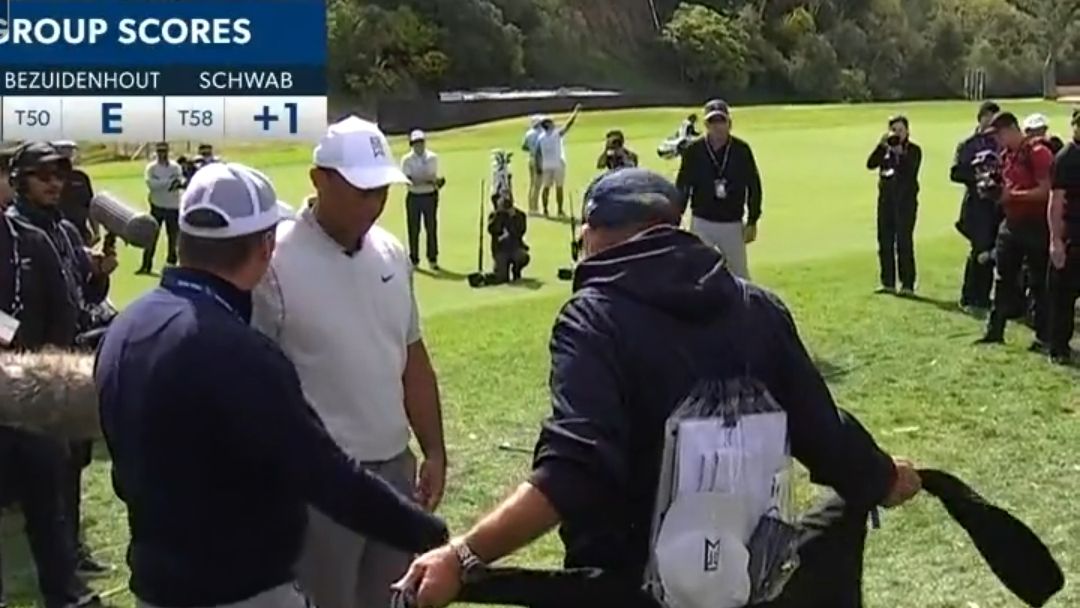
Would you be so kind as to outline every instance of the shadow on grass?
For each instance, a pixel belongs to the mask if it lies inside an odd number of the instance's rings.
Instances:
[[[433,271],[428,269],[418,268],[414,271],[418,274],[440,281],[465,281],[469,275],[445,269],[441,269],[438,271]]]
[[[825,381],[829,383],[836,383],[843,382],[853,370],[855,366],[842,366],[823,358],[814,357],[813,360],[815,366],[821,374]]]

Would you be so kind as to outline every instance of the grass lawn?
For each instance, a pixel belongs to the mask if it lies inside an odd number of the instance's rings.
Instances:
[[[765,181],[765,209],[759,236],[750,253],[754,278],[779,292],[792,308],[804,338],[828,378],[839,403],[857,413],[889,451],[959,474],[992,500],[1013,510],[1047,541],[1068,575],[1080,574],[1080,531],[1072,501],[1080,487],[1080,420],[1076,371],[1059,369],[1024,351],[1031,335],[1020,327],[1010,330],[1008,347],[986,350],[971,346],[982,325],[955,310],[965,246],[953,230],[960,192],[946,178],[956,141],[971,131],[976,107],[967,103],[919,103],[901,105],[771,107],[735,109],[735,131],[753,144]],[[459,276],[475,269],[479,181],[489,177],[492,147],[517,148],[525,125],[519,120],[430,136],[449,181],[440,212],[443,276],[417,276],[427,338],[441,380],[451,462],[450,489],[442,511],[458,531],[525,477],[529,457],[496,449],[502,442],[530,449],[540,421],[547,411],[547,337],[554,314],[567,295],[568,285],[555,280],[555,270],[568,262],[567,226],[534,219],[528,236],[536,260],[529,286],[472,291]],[[885,514],[882,530],[871,533],[865,581],[868,607],[988,608],[1021,605],[1002,588],[940,506],[926,496],[904,510]],[[923,188],[917,238],[921,301],[870,295],[876,284],[874,175],[864,169],[865,158],[884,129],[887,116],[899,110],[911,117],[914,138],[924,147]],[[646,164],[672,175],[677,166],[655,159],[654,146],[674,129],[686,110],[584,114],[569,137],[570,189],[581,197],[606,130],[621,127]],[[121,565],[126,543],[126,514],[109,487],[108,462],[102,457],[90,471],[84,504],[90,542],[100,557]],[[225,156],[261,167],[276,181],[281,197],[295,205],[308,191],[309,148],[272,149],[224,149]],[[4,527],[5,577],[14,607],[33,604],[32,566],[11,520]],[[92,166],[96,186],[139,201],[145,198],[140,164]],[[153,285],[153,279],[133,277],[138,252],[127,249],[113,291],[122,303]],[[1068,108],[1033,102],[1008,103],[1017,114],[1045,111],[1064,136]],[[538,565],[558,564],[558,541],[550,537],[516,560]],[[403,193],[394,193],[382,223],[404,237]],[[103,590],[121,589],[109,601],[122,606],[133,605],[122,573],[97,584]],[[1072,585],[1051,604],[1057,608],[1080,605],[1080,589]],[[524,177],[524,159],[517,158],[517,173]],[[526,186],[519,176],[519,198]]]

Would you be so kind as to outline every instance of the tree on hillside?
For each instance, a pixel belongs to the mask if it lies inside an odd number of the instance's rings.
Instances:
[[[328,32],[330,83],[333,90],[353,96],[366,97],[389,94],[414,94],[418,89],[436,85],[449,68],[449,59],[437,46],[437,29],[408,7],[401,6],[391,11],[375,5],[361,5],[349,0],[331,0],[328,9]]]
[[[1009,0],[1017,9],[1035,19],[1039,26],[1039,30],[1043,37],[1042,42],[1045,54],[1044,79],[1043,86],[1045,96],[1055,96],[1054,89],[1057,79],[1057,64],[1061,57],[1062,48],[1066,39],[1069,27],[1080,13],[1080,0]]]
[[[738,21],[702,5],[680,4],[671,19],[663,28],[662,39],[673,48],[679,58],[686,78],[695,85],[718,88],[722,91],[742,91],[747,86],[749,78],[748,65],[749,37]]]

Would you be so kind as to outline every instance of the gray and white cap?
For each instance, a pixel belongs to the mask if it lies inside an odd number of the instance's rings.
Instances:
[[[273,184],[267,176],[252,168],[236,163],[213,163],[205,166],[194,174],[181,198],[179,214],[179,229],[189,235],[212,239],[228,239],[266,231],[292,214],[290,208],[278,200]],[[194,211],[209,211],[222,220],[221,225],[212,227],[193,225],[188,219]]]

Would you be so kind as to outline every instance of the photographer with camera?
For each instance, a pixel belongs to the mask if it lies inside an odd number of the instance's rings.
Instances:
[[[878,191],[877,226],[881,286],[877,293],[895,293],[898,274],[901,285],[900,295],[913,296],[916,283],[916,267],[913,238],[917,217],[919,186],[919,174],[922,158],[921,148],[910,140],[910,123],[904,115],[897,115],[888,120],[888,130],[868,158],[867,169],[879,171]]]
[[[615,170],[625,168],[633,168],[638,166],[638,155],[625,147],[625,136],[621,130],[611,130],[606,135],[605,149],[598,158],[596,168],[602,170]]]
[[[995,136],[1004,153],[1002,174],[1004,181],[1000,202],[1005,218],[999,229],[995,251],[997,274],[993,306],[985,336],[977,342],[983,344],[1002,344],[1008,319],[1018,316],[1024,306],[1023,277],[1025,263],[1034,280],[1030,286],[1034,303],[1034,322],[1036,338],[1030,350],[1042,351],[1049,342],[1045,291],[1049,250],[1049,234],[1047,210],[1051,186],[1051,173],[1054,157],[1042,138],[1025,136],[1015,115],[1008,111],[996,116],[991,124]]]
[[[167,265],[174,266],[177,260],[178,212],[181,191],[187,179],[180,164],[169,159],[170,149],[168,142],[160,142],[155,146],[156,159],[147,165],[145,172],[145,180],[149,190],[150,213],[165,229],[167,240]],[[152,274],[156,245],[144,250],[141,266],[136,274],[145,275]]]
[[[970,243],[970,251],[966,261],[960,305],[966,312],[977,314],[990,311],[993,282],[993,265],[992,254],[1002,214],[997,204],[1002,180],[997,141],[989,130],[990,123],[1000,110],[998,104],[988,101],[979,106],[977,131],[958,145],[950,173],[950,181],[966,186],[955,228]]]
[[[488,232],[491,237],[491,247],[494,265],[495,284],[520,281],[523,269],[530,263],[529,247],[523,241],[527,230],[527,216],[515,207],[511,197],[499,197],[496,210],[489,214],[487,225]]]

